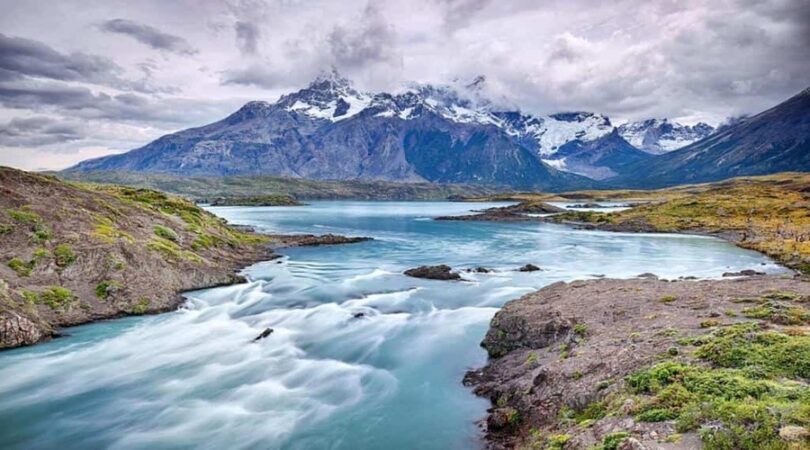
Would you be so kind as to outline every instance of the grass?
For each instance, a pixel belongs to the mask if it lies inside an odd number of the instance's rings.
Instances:
[[[647,231],[674,232],[691,231],[713,233],[732,232],[736,243],[741,246],[762,252],[789,266],[805,273],[810,273],[810,197],[807,193],[810,186],[810,174],[787,174],[762,177],[740,178],[712,184],[680,187],[656,191],[637,191],[641,197],[657,194],[659,200],[621,212],[605,213],[576,211],[560,214],[554,220],[608,224],[617,227],[628,227]],[[611,192],[602,192],[604,196],[611,196]]]
[[[764,329],[757,323],[752,322],[723,327],[693,342],[698,348],[694,355],[700,360],[693,363],[666,361],[632,374],[626,380],[630,393],[638,396],[640,407],[636,414],[636,420],[650,422],[674,420],[679,432],[699,431],[706,449],[788,449],[792,447],[778,435],[782,427],[792,425],[802,427],[810,426],[810,388],[807,383],[810,378],[810,337],[789,335]]]
[[[167,227],[160,225],[154,225],[153,230],[154,234],[161,238],[169,240],[173,242],[178,242],[180,239],[177,233],[171,229]]]
[[[76,300],[76,297],[70,289],[58,286],[52,286],[40,292],[28,290],[23,290],[22,294],[28,303],[33,304],[43,304],[48,306],[52,309],[56,310],[69,308]]]
[[[35,266],[35,262],[31,261],[28,262],[24,261],[18,257],[14,257],[7,262],[8,267],[15,271],[19,277],[26,277],[30,276],[31,272]]]
[[[70,246],[67,244],[63,243],[59,244],[54,248],[53,253],[56,265],[61,268],[65,268],[69,266],[75,262],[77,257]]]
[[[116,291],[122,288],[123,286],[121,283],[115,280],[104,280],[95,287],[94,291],[96,296],[100,299],[105,300],[109,298]]]
[[[20,224],[33,226],[42,222],[42,218],[35,212],[31,211],[29,208],[24,206],[24,207],[17,209],[6,209],[6,213],[14,220]]]
[[[1,236],[12,233],[16,228],[13,224],[9,224],[4,223],[0,224],[0,236]]]
[[[95,218],[96,221],[92,235],[96,239],[102,242],[109,244],[122,240],[130,244],[134,244],[135,240],[132,235],[118,228],[112,219],[100,215],[96,215]]]
[[[148,248],[161,254],[167,259],[173,261],[188,261],[199,264],[203,264],[204,260],[200,256],[190,251],[185,250],[176,243],[170,240],[164,238],[156,237],[149,241],[147,245]]]

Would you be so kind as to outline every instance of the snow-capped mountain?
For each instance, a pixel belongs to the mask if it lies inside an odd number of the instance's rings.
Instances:
[[[716,130],[711,126],[702,122],[693,126],[689,126],[663,119],[649,119],[644,121],[627,123],[618,127],[619,134],[634,147],[653,154],[663,154],[687,146],[712,134]]]
[[[467,84],[446,85],[410,84],[395,92],[368,93],[358,89],[334,71],[318,77],[304,89],[283,96],[275,102],[252,101],[221,121],[167,135],[127,153],[84,161],[69,171],[118,170],[173,173],[187,175],[273,175],[319,179],[370,179],[396,181],[422,181],[510,185],[517,188],[556,190],[595,186],[594,180],[629,180],[637,172],[663,158],[652,153],[665,153],[715,134],[709,125],[686,126],[664,119],[625,124],[615,129],[608,117],[590,112],[572,112],[541,116],[497,107],[483,95],[486,80],[482,76]]]
[[[372,94],[355,89],[349,81],[333,72],[319,77],[304,89],[283,96],[276,102],[252,101],[219,122],[166,135],[138,149],[122,154],[85,161],[70,169],[75,171],[118,170],[173,173],[188,175],[274,175],[320,179],[364,179],[494,184],[553,190],[592,186],[592,180],[556,170],[543,164],[534,149],[520,144],[515,129],[507,131],[502,119],[483,104],[469,99],[448,86],[412,85],[395,94],[383,93]]]

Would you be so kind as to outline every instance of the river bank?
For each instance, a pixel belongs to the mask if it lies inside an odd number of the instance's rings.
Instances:
[[[0,296],[0,349],[36,344],[60,336],[60,328],[131,315],[155,314],[174,310],[184,302],[183,292],[246,282],[238,271],[254,263],[279,257],[273,249],[293,246],[339,244],[364,240],[332,235],[283,235],[269,236],[231,227],[223,220],[184,199],[149,190],[120,187],[70,184],[51,177],[5,168],[0,168]]]
[[[467,373],[465,383],[492,402],[485,425],[489,448],[644,449],[748,448],[805,448],[810,442],[807,381],[810,376],[810,309],[810,281],[796,277],[755,276],[720,280],[659,280],[653,277],[624,280],[610,279],[556,283],[508,303],[494,316],[482,345],[491,357],[485,368]]]

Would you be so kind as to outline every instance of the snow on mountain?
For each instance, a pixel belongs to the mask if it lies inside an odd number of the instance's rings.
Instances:
[[[713,127],[702,122],[693,126],[689,126],[663,119],[650,119],[640,122],[633,122],[621,125],[618,129],[621,136],[635,147],[652,154],[662,154],[683,147],[706,137],[715,131]]]
[[[278,103],[288,111],[295,111],[316,119],[323,119],[335,122],[349,118],[364,110],[371,104],[372,95],[354,89],[351,83],[333,70],[319,76],[306,88],[293,94],[283,96]]]

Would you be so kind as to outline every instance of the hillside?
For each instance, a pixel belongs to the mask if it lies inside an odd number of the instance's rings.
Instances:
[[[229,227],[220,219],[185,200],[154,191],[120,187],[69,184],[52,177],[33,174],[0,167],[0,348],[31,344],[56,336],[60,327],[124,315],[152,313],[173,309],[182,301],[178,292],[238,282],[237,270],[253,262],[272,257],[268,237],[239,231]]]
[[[740,176],[758,175],[789,171],[799,171],[810,172],[810,87],[777,106],[752,117],[748,118],[688,146],[660,156],[628,166],[619,177],[611,180],[611,185],[648,188],[690,183],[713,181]]]
[[[578,191],[555,194],[514,193],[472,198],[467,200],[517,200],[526,208],[550,201],[618,201],[641,204],[628,210],[611,213],[572,211],[534,220],[543,220],[614,231],[647,232],[678,232],[708,234],[722,237],[742,247],[760,251],[788,266],[810,274],[810,173],[785,173],[758,177],[741,177],[714,183],[688,185],[656,190],[632,190]],[[477,216],[478,220],[502,220],[499,215],[485,212]]]
[[[810,321],[810,284],[808,280],[763,276],[716,280],[659,280],[651,275],[625,280],[607,279],[556,283],[507,303],[494,317],[482,345],[491,357],[484,368],[467,373],[464,382],[492,403],[486,423],[488,448],[625,450],[758,449],[805,450],[810,444],[810,387],[810,337],[807,332]]]
[[[312,180],[266,176],[229,176],[225,177],[185,176],[161,173],[149,173],[106,171],[99,172],[61,172],[54,175],[66,180],[107,184],[116,184],[142,188],[155,189],[185,196],[200,201],[210,201],[219,197],[227,197],[232,198],[277,195],[289,196],[299,200],[357,199],[378,200],[443,200],[449,197],[468,195],[486,195],[509,188],[481,185],[469,185],[426,183],[401,183],[380,181],[346,180]]]

